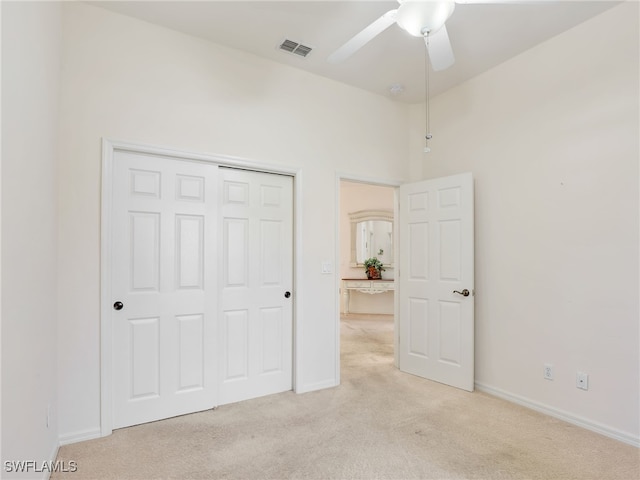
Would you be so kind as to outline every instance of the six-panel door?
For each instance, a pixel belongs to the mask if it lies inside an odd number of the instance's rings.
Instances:
[[[222,237],[219,261],[220,269],[220,298],[219,331],[221,341],[219,354],[220,372],[220,405],[292,389],[292,297],[286,293],[291,291],[293,272],[293,177],[221,168],[220,207],[221,213],[220,228]]]
[[[217,243],[217,169],[215,165],[167,159],[155,156],[115,151],[113,173],[112,251],[111,288],[113,301],[122,302],[122,309],[112,311],[112,343],[113,427],[117,428],[210,408],[216,404],[216,361],[214,345],[216,341],[217,285],[215,258]]]
[[[403,371],[470,391],[474,390],[474,294],[462,295],[463,289],[473,293],[474,278],[473,179],[470,173],[452,176],[408,184],[400,186],[399,231],[400,243],[399,326],[400,330],[399,367]]]
[[[292,389],[292,296],[293,231],[293,177],[222,168],[209,163],[164,158],[159,156],[116,151],[113,160],[113,206],[111,218],[112,370],[113,429],[212,408],[217,405]]]

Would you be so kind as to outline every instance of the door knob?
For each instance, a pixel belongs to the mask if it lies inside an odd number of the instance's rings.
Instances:
[[[468,289],[464,289],[461,291],[454,290],[453,293],[456,293],[464,296],[465,297],[469,296],[470,295],[470,291]]]
[[[118,311],[122,309],[124,305],[123,304],[122,302],[118,301],[117,301],[113,304],[113,308]]]
[[[285,298],[289,298],[291,295],[292,294],[288,291],[286,291],[284,295]]]

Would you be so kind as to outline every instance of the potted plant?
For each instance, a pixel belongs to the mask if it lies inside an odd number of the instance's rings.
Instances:
[[[372,257],[365,260],[364,263],[365,271],[367,275],[367,278],[372,279],[381,279],[381,271],[385,270],[381,261],[375,257]]]

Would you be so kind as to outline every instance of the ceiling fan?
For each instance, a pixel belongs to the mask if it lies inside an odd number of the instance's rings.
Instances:
[[[328,57],[328,61],[332,63],[341,62],[350,56],[379,34],[395,23],[410,34],[417,37],[424,37],[431,65],[435,71],[443,70],[451,66],[455,60],[445,23],[452,14],[457,3],[508,3],[508,0],[399,0],[399,8],[387,12],[353,37]]]

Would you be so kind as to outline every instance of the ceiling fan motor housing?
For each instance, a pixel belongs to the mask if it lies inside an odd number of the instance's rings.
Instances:
[[[396,21],[399,26],[410,34],[417,37],[422,37],[427,34],[432,34],[438,31],[442,27],[453,12],[455,8],[455,0],[449,0],[429,1],[411,0],[404,0],[398,8]]]

